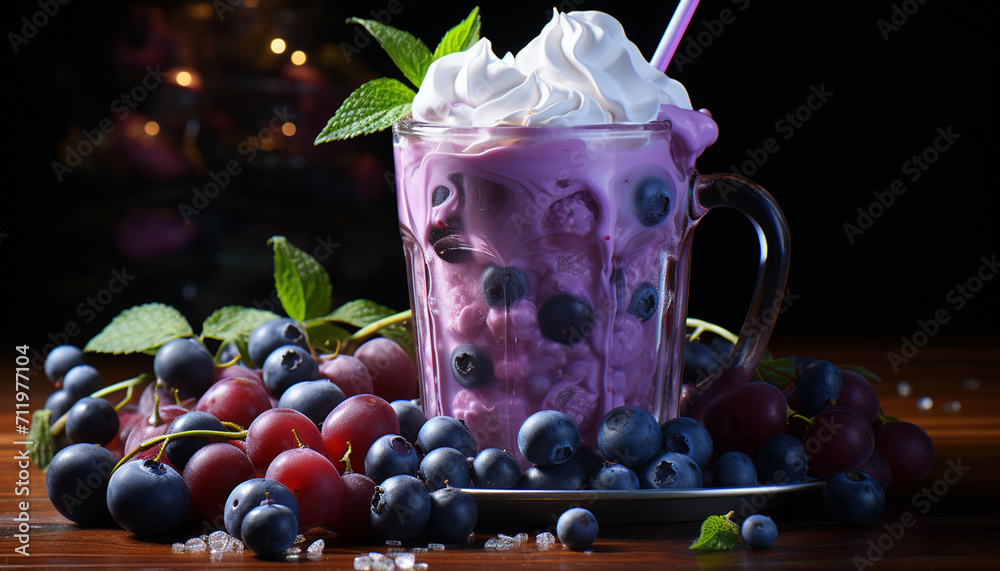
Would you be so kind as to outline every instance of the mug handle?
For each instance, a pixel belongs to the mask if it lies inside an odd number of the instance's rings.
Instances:
[[[764,188],[745,178],[730,173],[707,175],[695,174],[691,188],[690,215],[693,220],[697,220],[711,209],[725,207],[733,208],[743,213],[752,223],[757,232],[760,245],[760,260],[756,287],[750,308],[732,353],[724,365],[712,375],[696,385],[689,396],[686,409],[683,414],[704,422],[714,405],[719,404],[721,397],[745,385],[752,376],[765,349],[781,305],[789,264],[789,232],[784,216],[774,199]]]

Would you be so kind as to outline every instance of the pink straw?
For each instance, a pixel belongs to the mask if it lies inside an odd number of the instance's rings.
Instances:
[[[681,0],[670,21],[653,56],[650,61],[651,65],[663,72],[665,72],[668,65],[674,54],[698,4],[698,0]]]

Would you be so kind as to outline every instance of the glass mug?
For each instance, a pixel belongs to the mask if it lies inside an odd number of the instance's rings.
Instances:
[[[399,219],[407,265],[422,402],[427,417],[446,414],[465,422],[480,448],[504,448],[525,466],[516,444],[520,424],[533,413],[548,408],[566,413],[577,422],[583,446],[596,447],[597,428],[608,411],[623,404],[648,409],[661,423],[682,413],[699,417],[722,395],[748,382],[765,347],[781,297],[788,268],[788,230],[777,204],[760,186],[734,175],[700,175],[693,161],[715,139],[717,126],[706,113],[675,109],[669,119],[643,124],[615,124],[573,127],[454,127],[404,120],[393,126]],[[695,387],[682,387],[688,278],[693,230],[698,220],[710,209],[725,206],[742,211],[756,226],[761,246],[760,270],[750,311],[728,363]]]

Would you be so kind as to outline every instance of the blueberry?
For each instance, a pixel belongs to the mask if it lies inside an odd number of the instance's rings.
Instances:
[[[778,533],[777,528],[773,521],[769,517],[762,515],[753,515],[745,519],[741,527],[741,534],[744,541],[751,547],[755,549],[765,549],[770,547],[775,542]]]
[[[90,397],[84,397],[75,403],[69,410],[65,427],[69,440],[74,443],[90,443],[105,446],[117,437],[120,426],[120,422],[117,412],[112,404],[102,398]]]
[[[664,450],[681,453],[691,457],[700,467],[706,467],[713,453],[713,441],[707,429],[695,419],[687,417],[679,417],[666,421],[661,430]]]
[[[480,282],[482,292],[487,304],[491,307],[510,307],[517,301],[526,297],[529,291],[529,283],[526,274],[521,270],[515,267],[504,267],[494,264],[489,264],[483,271]]]
[[[154,460],[133,460],[119,467],[110,477],[107,493],[107,506],[113,518],[120,526],[133,533],[144,536],[158,536],[174,530],[184,519],[189,509],[190,495],[187,486],[179,473],[169,466]]]
[[[275,350],[286,345],[294,345],[309,350],[305,334],[301,326],[296,320],[289,318],[277,318],[262,323],[253,330],[248,340],[248,348],[249,358],[255,366],[261,367],[269,355]]]
[[[69,411],[69,410],[80,398],[64,389],[60,389],[52,393],[45,402],[44,409],[51,411],[49,421],[50,425]]]
[[[479,453],[475,458],[472,464],[472,476],[475,487],[486,489],[512,489],[516,487],[521,476],[520,468],[512,456],[504,450],[496,448],[488,448]]]
[[[317,363],[306,349],[293,345],[285,345],[272,352],[264,362],[263,371],[263,381],[273,396],[280,398],[287,389],[298,382],[318,379],[320,375]]]
[[[259,555],[276,555],[293,545],[298,534],[298,517],[291,509],[272,500],[268,499],[249,511],[243,521],[241,528],[241,538],[245,546]]]
[[[397,415],[400,427],[400,435],[407,439],[410,443],[415,444],[420,429],[427,420],[421,407],[412,400],[397,400],[390,403]]]
[[[598,525],[595,517],[590,511],[583,508],[571,508],[560,515],[557,524],[557,535],[561,543],[576,551],[584,551],[591,547],[598,536]]]
[[[435,227],[430,230],[428,237],[428,241],[440,259],[450,264],[460,264],[471,260],[473,248],[464,232],[462,223],[460,219],[454,217],[447,219],[445,227]]]
[[[45,485],[48,496],[53,505],[60,514],[77,524],[84,526],[97,526],[111,523],[112,519],[107,504],[107,488],[110,474],[117,462],[116,455],[105,448],[92,444],[81,443],[71,445],[59,451],[52,459],[46,471]]]
[[[574,420],[566,414],[555,410],[544,410],[535,413],[528,417],[522,424],[518,432],[517,441],[518,447],[524,457],[527,461],[540,466],[551,466],[561,464],[568,461],[575,453],[580,443],[580,435],[579,430]]]
[[[334,383],[326,379],[308,381],[301,381],[290,386],[281,396],[278,404],[278,408],[290,408],[303,413],[318,426],[322,425],[329,413],[338,405],[346,399],[344,392]]]
[[[725,453],[716,460],[712,467],[711,476],[711,486],[716,487],[751,487],[757,485],[757,475],[756,468],[752,459],[744,453],[737,451],[730,451]]]
[[[242,537],[242,523],[248,513],[267,498],[292,510],[298,520],[300,515],[298,503],[295,497],[289,489],[278,481],[261,478],[254,478],[237,485],[230,493],[226,501],[224,512],[224,521],[226,530],[232,537]]]
[[[567,294],[558,294],[546,300],[538,310],[538,320],[540,329],[543,335],[552,340],[565,345],[574,345],[589,336],[594,326],[594,311],[588,302],[582,298]]]
[[[649,282],[642,282],[633,293],[628,307],[627,312],[637,317],[643,322],[648,320],[656,313],[658,298],[658,293],[655,286]]]
[[[430,452],[420,461],[419,470],[421,477],[429,491],[435,491],[446,487],[467,488],[471,485],[471,473],[468,458],[460,452],[452,448],[436,448]]]
[[[370,519],[374,532],[386,540],[408,541],[418,536],[424,531],[431,514],[431,502],[430,495],[423,483],[414,477],[406,475],[397,475],[386,480],[381,484],[376,486],[371,501]]]
[[[177,470],[182,471],[195,452],[212,442],[208,437],[183,437],[170,440],[166,445],[164,451],[168,460]],[[172,421],[168,427],[167,434],[175,434],[181,432],[193,430],[225,431],[226,429],[218,419],[210,413],[199,411],[192,411],[179,416]]]
[[[846,471],[838,474],[828,480],[823,488],[822,499],[823,505],[829,515],[837,522],[845,525],[860,526],[867,525],[879,517],[885,507],[885,495],[881,486],[870,476],[858,471]]]
[[[795,369],[795,374],[798,375],[800,374],[803,368],[817,360],[817,359],[805,356],[792,356],[787,358],[792,362]]]
[[[465,425],[455,418],[447,416],[436,416],[427,420],[418,432],[416,446],[421,453],[425,455],[438,448],[447,447],[454,448],[460,452],[466,457],[474,457],[477,452],[477,446],[474,438]]]
[[[102,379],[99,373],[94,367],[87,365],[78,365],[69,370],[65,375],[63,379],[63,389],[70,392],[80,398],[90,395],[100,389],[103,385]]]
[[[636,490],[640,489],[640,485],[638,477],[635,472],[623,465],[608,461],[598,470],[592,474],[589,483],[591,489],[598,490]]]
[[[391,476],[402,475],[416,476],[420,465],[420,459],[416,451],[408,441],[401,436],[393,434],[387,434],[378,438],[371,446],[366,455],[364,463],[365,473],[375,484],[380,484]]]
[[[59,382],[69,370],[76,366],[85,364],[85,357],[83,352],[77,347],[70,345],[61,345],[52,349],[46,357],[44,364],[44,370],[46,375],[53,384]]]
[[[683,367],[684,382],[695,385],[707,378],[717,370],[719,366],[717,355],[709,345],[694,341],[686,341],[684,346]]]
[[[664,220],[669,213],[672,189],[672,185],[668,180],[657,177],[647,177],[639,182],[636,188],[634,196],[634,205],[637,217],[644,226],[655,226]]]
[[[447,200],[451,193],[451,189],[446,186],[442,185],[438,185],[433,189],[432,194],[432,206],[437,207],[444,203]]]
[[[808,457],[803,443],[792,435],[782,434],[774,437],[765,442],[758,451],[756,462],[758,480],[762,483],[771,484],[793,483],[801,481],[806,474]]]
[[[469,389],[480,388],[490,383],[494,378],[493,365],[488,356],[477,346],[473,344],[464,344],[456,347],[451,354],[451,367],[454,378],[462,386]]]
[[[587,475],[582,465],[574,459],[561,464],[552,466],[531,466],[522,474],[517,486],[518,489],[550,490],[580,490],[587,481]]]
[[[799,376],[795,383],[795,396],[802,410],[797,411],[807,416],[814,416],[830,405],[834,404],[842,389],[842,376],[838,367],[829,361],[817,360],[803,367]]]
[[[424,530],[424,534],[429,540],[445,543],[458,543],[470,535],[478,522],[478,508],[473,496],[457,488],[442,488],[430,494],[431,505],[430,516]]]
[[[597,443],[600,450],[605,457],[624,466],[635,469],[643,465],[657,453],[661,445],[661,431],[656,419],[647,411],[636,407],[620,406],[608,412],[602,420],[598,428]]]
[[[212,356],[198,340],[190,338],[178,338],[167,342],[159,348],[154,358],[153,368],[157,378],[172,388],[178,389],[182,398],[201,396],[215,381],[215,366]]]
[[[703,484],[703,476],[701,468],[688,456],[674,452],[661,452],[650,460],[647,464],[637,471],[642,488],[665,489],[701,488]]]

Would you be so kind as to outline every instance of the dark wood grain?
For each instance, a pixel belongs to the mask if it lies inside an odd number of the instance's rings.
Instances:
[[[697,554],[687,549],[700,530],[698,522],[639,526],[604,526],[592,553],[575,553],[560,546],[541,552],[533,545],[507,553],[484,551],[483,543],[496,532],[538,531],[533,529],[494,528],[484,521],[474,546],[450,547],[444,552],[422,554],[417,558],[435,569],[501,568],[512,567],[621,569],[660,568],[852,569],[857,568],[964,569],[997,567],[1000,544],[997,480],[1000,469],[1000,349],[925,350],[896,374],[891,374],[884,351],[849,350],[819,351],[797,346],[781,353],[816,353],[837,362],[864,365],[884,375],[885,382],[877,388],[886,413],[921,424],[935,441],[936,463],[930,475],[920,483],[889,488],[887,509],[875,523],[857,529],[832,524],[815,501],[775,515],[780,538],[772,549],[757,551],[742,547],[730,552]],[[45,495],[45,474],[33,466],[28,469],[29,479],[20,485],[14,416],[13,363],[0,408],[0,561],[4,567],[175,567],[179,568],[272,567],[278,563],[257,558],[250,551],[213,561],[208,554],[172,554],[170,543],[153,543],[118,529],[85,529],[68,522],[55,511]],[[307,534],[308,539],[324,538],[327,547],[322,559],[296,561],[295,566],[352,569],[354,557],[362,552],[387,550],[383,543],[348,541],[317,529]],[[143,366],[142,361],[105,359],[99,365],[109,381],[125,378]],[[28,502],[29,536],[28,557],[16,553],[20,502]],[[31,408],[40,408],[51,388],[43,378],[31,380]],[[914,388],[911,397],[898,396],[895,383],[904,379]],[[917,398],[929,395],[936,405],[928,411],[917,410]],[[966,378],[980,379],[978,390],[962,386]],[[945,411],[945,402],[960,401],[961,411]],[[28,495],[15,495],[19,488],[28,488]]]

